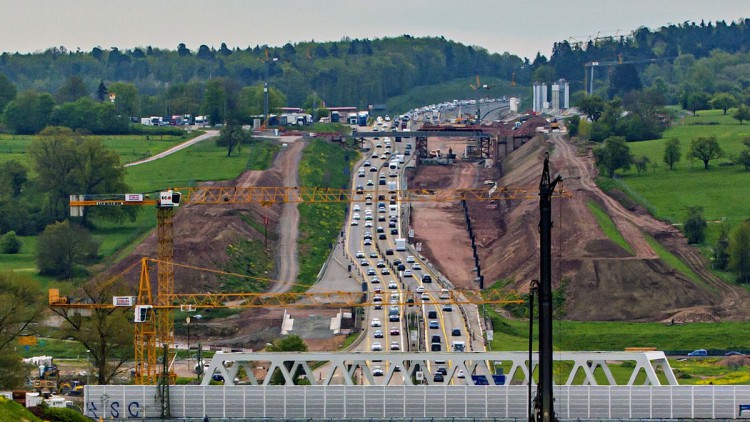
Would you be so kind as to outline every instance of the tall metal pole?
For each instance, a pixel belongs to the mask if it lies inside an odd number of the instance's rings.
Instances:
[[[552,221],[551,200],[556,184],[563,179],[559,176],[550,182],[549,165],[549,153],[545,154],[543,173],[539,186],[540,204],[540,221],[539,225],[540,241],[539,323],[539,381],[537,389],[536,406],[536,420],[542,422],[550,422],[557,421],[554,410],[553,393],[553,374],[552,299],[551,274],[551,237]]]

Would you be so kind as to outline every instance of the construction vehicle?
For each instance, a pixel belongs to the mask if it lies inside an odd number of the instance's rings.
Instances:
[[[82,383],[76,380],[66,381],[60,382],[58,386],[58,390],[61,394],[75,396],[82,396],[84,391],[84,387]]]
[[[140,384],[173,383],[175,378],[166,366],[157,365],[157,345],[164,347],[168,356],[174,349],[174,310],[228,307],[227,303],[239,304],[231,307],[317,307],[372,306],[363,302],[359,292],[290,293],[261,293],[175,294],[174,289],[174,266],[173,219],[175,209],[182,205],[232,205],[241,204],[270,205],[276,203],[349,203],[355,199],[356,191],[347,189],[289,187],[199,187],[197,188],[169,189],[159,193],[159,199],[152,199],[147,194],[71,195],[70,200],[71,217],[81,216],[85,207],[94,206],[157,206],[157,260],[142,258],[140,283],[135,304],[135,383]],[[403,202],[436,202],[483,201],[538,198],[537,194],[522,188],[507,187],[488,194],[488,189],[396,190],[396,182],[389,183],[389,189]],[[49,305],[54,308],[81,309],[110,308],[129,305],[131,301],[119,301],[115,297],[112,303],[84,303],[61,295],[58,289],[49,289]],[[483,291],[484,296],[472,291],[462,291],[453,296],[454,303],[520,303],[517,297],[503,293],[495,294]],[[156,295],[152,292],[148,262],[157,263]],[[115,276],[103,285],[116,282],[120,276]],[[365,194],[377,195],[377,191],[364,191]]]

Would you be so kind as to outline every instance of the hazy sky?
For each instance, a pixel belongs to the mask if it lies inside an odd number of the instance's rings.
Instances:
[[[641,26],[652,28],[685,21],[718,20],[732,21],[750,16],[750,0],[571,0],[567,1],[535,0],[520,1],[490,0],[461,1],[457,0],[275,0],[128,0],[124,1],[94,0],[0,0],[0,52],[34,52],[57,46],[88,51],[93,47],[129,49],[138,46],[150,46],[174,49],[181,42],[194,51],[202,44],[218,48],[223,41],[231,48],[264,45],[280,46],[288,42],[339,40],[343,37],[370,38],[408,34],[416,36],[440,36],[467,44],[481,46],[492,52],[507,52],[532,59],[538,51],[549,57],[553,42],[569,39],[586,41],[589,36],[627,34]]]

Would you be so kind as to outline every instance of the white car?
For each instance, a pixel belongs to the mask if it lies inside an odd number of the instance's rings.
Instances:
[[[382,350],[382,346],[380,342],[374,342],[371,347],[371,350],[374,351],[380,351]]]
[[[460,369],[457,372],[456,377],[460,379],[466,378],[465,377],[464,370]]]
[[[382,326],[381,322],[379,318],[373,318],[371,324],[372,327],[380,327]]]
[[[390,350],[400,350],[400,343],[397,341],[393,341],[390,346]]]
[[[356,258],[365,258],[365,255],[363,251],[359,250],[356,253]]]
[[[407,269],[407,270],[404,271],[403,274],[404,277],[412,277],[412,271]]]
[[[397,289],[398,287],[398,286],[395,281],[391,281],[390,283],[389,281],[388,288],[391,289]]]
[[[366,229],[368,227],[372,227],[373,225],[372,221],[366,219],[365,225]]]
[[[415,260],[414,256],[408,255],[406,259],[406,262],[409,263],[414,263],[415,261]]]
[[[360,218],[361,218],[359,213],[354,213],[353,216],[353,220],[360,220]]]
[[[420,270],[422,269],[420,264],[418,263],[414,263],[412,269],[415,270]]]
[[[419,286],[418,288],[417,286],[416,292],[419,293],[423,293],[425,292],[425,288],[423,286]]]
[[[353,211],[357,212],[360,211],[360,205],[356,204],[353,207]]]
[[[358,226],[358,221],[356,220],[352,220],[351,225],[352,226]]]
[[[377,366],[373,368],[372,373],[373,376],[382,376],[384,375],[384,371],[383,370],[380,366]]]

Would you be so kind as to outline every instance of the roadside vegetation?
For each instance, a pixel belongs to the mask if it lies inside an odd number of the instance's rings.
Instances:
[[[344,222],[344,217],[347,205],[343,203],[331,203],[327,204],[298,204],[300,214],[298,252],[299,274],[297,284],[293,287],[293,291],[304,291],[316,282],[318,273],[336,242]],[[345,189],[349,187],[353,164],[359,160],[359,153],[351,149],[315,138],[306,147],[300,162],[299,173],[300,185],[304,187],[341,188]]]

